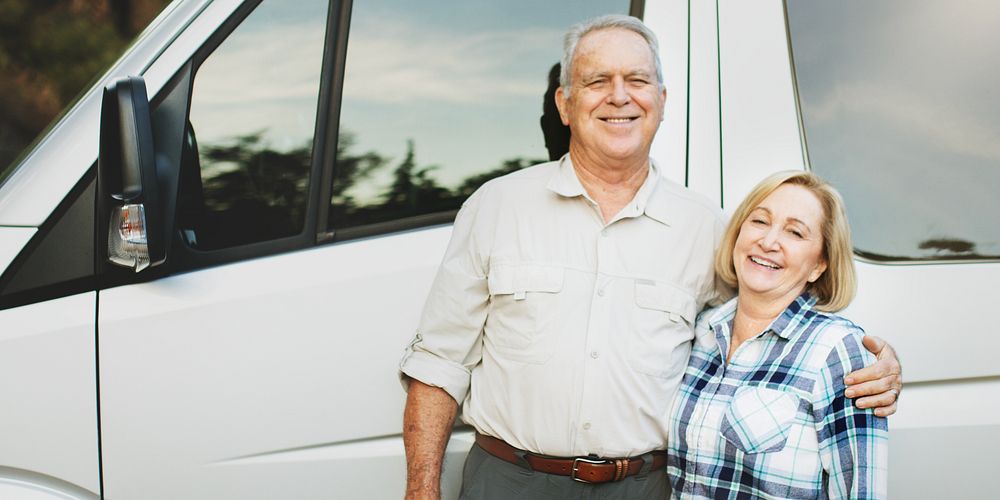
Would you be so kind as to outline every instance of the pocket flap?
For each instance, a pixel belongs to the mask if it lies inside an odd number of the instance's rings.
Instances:
[[[556,293],[562,291],[564,276],[564,269],[556,266],[534,265],[495,265],[490,268],[487,280],[490,295],[514,294],[518,295],[527,292],[539,292]]]
[[[636,305],[642,308],[657,310],[679,315],[689,323],[693,323],[698,311],[694,297],[687,291],[670,283],[647,280],[636,280],[635,293]]]
[[[721,433],[723,437],[746,453],[757,453],[781,450],[788,439],[791,425],[796,415],[800,399],[795,394],[780,390],[756,386],[741,386],[736,391],[723,418]]]

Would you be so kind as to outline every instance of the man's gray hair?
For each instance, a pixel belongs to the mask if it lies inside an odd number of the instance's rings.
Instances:
[[[564,40],[564,49],[561,62],[560,85],[567,96],[571,91],[572,63],[579,41],[589,33],[600,30],[616,28],[628,30],[638,34],[643,37],[650,49],[655,63],[657,83],[661,91],[664,87],[661,62],[659,55],[658,41],[654,33],[639,19],[631,16],[612,14],[594,18],[572,26],[566,34]]]

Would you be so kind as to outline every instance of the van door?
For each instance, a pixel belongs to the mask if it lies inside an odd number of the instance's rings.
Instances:
[[[100,493],[96,384],[96,353],[94,325],[97,298],[93,283],[93,228],[94,178],[93,174],[85,176],[39,228],[0,228],[0,237],[5,245],[21,249],[0,274],[0,401],[0,498],[35,498],[40,490],[65,496],[59,498],[97,498]]]
[[[400,427],[404,395],[397,376],[398,361],[416,325],[431,280],[447,244],[452,219],[465,197],[488,179],[547,159],[538,119],[549,70],[558,59],[562,33],[572,22],[604,12],[629,12],[628,0],[551,3],[474,1],[438,6],[395,0],[359,2],[264,2],[242,4],[190,61],[176,59],[168,48],[165,59],[192,71],[189,122],[181,167],[176,236],[165,264],[138,274],[115,268],[102,277],[99,318],[102,443],[105,493],[112,498],[389,498],[401,496],[406,475]],[[457,496],[457,481],[470,434],[459,431],[446,463],[445,496]],[[154,65],[148,74],[163,80],[164,68]],[[154,106],[172,105],[161,95],[153,99]]]

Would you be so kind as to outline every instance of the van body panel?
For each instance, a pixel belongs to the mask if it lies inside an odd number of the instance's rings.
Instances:
[[[651,147],[650,156],[655,158],[663,176],[677,184],[684,185],[686,172],[688,92],[687,72],[688,62],[688,47],[687,32],[688,6],[686,1],[671,0],[660,2],[650,2],[646,4],[644,16],[645,22],[657,35],[660,46],[660,56],[663,69],[664,84],[667,94],[665,105],[664,117]]]
[[[1000,263],[881,265],[863,261],[855,261],[860,279],[857,298],[843,313],[872,333],[891,340],[905,364],[906,383],[925,382],[1000,376],[1000,367],[996,360],[996,353],[1000,351],[1000,336],[996,335],[996,322],[982,317],[995,309],[997,293],[989,288],[990,278],[1000,278]],[[1000,410],[1000,398],[994,397],[995,410]],[[908,411],[908,407],[901,407],[900,413]],[[1000,425],[1000,419],[994,418],[994,423]]]
[[[721,203],[721,144],[719,106],[718,33],[716,23],[716,2],[690,2],[689,62],[688,110],[686,187],[704,195],[714,202]]]
[[[793,85],[782,2],[778,0],[753,2],[719,1],[718,23],[720,32],[717,58],[720,69],[719,89],[721,112],[723,187],[722,208],[730,214],[753,187],[767,175],[780,170],[802,170],[805,166]]]
[[[175,1],[140,35],[135,43],[84,95],[53,127],[16,169],[0,186],[0,226],[40,226],[71,188],[96,161],[99,148],[99,130],[102,89],[114,79],[131,75],[141,75],[173,38],[177,36],[197,13],[208,4],[209,0]],[[154,96],[164,82],[159,82],[156,87],[146,86],[150,97]]]
[[[19,473],[11,473],[9,469],[27,471],[55,480],[45,481],[52,488],[64,481],[95,494],[100,491],[99,475],[94,320],[96,293],[92,292],[0,311],[0,394],[5,402],[0,414],[0,482],[7,480],[30,481],[32,476],[24,477]]]
[[[336,497],[389,498],[401,495],[405,469],[400,422],[405,395],[397,375],[403,347],[410,341],[431,281],[451,233],[450,227],[440,227],[348,242],[227,265],[102,291],[99,321],[103,452],[106,495],[124,498],[315,498],[318,491]]]
[[[6,270],[10,264],[16,257],[31,238],[37,232],[37,228],[25,227],[0,227],[0,274],[2,274],[2,270]]]

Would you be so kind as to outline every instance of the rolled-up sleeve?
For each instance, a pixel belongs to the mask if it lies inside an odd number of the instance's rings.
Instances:
[[[416,334],[406,349],[399,368],[400,379],[406,389],[410,378],[445,390],[461,405],[469,390],[472,369],[480,362],[482,355],[482,337],[489,301],[486,273],[488,255],[485,250],[488,244],[490,223],[481,219],[487,218],[480,209],[485,186],[467,200],[457,215],[448,249],[430,290]]]
[[[842,378],[847,374],[875,361],[861,343],[862,331],[856,335],[848,335],[831,351],[813,392],[813,409],[817,427],[821,461],[829,476],[827,493],[830,498],[886,498],[887,489],[888,432],[886,419],[875,416],[872,409],[859,409],[844,394],[845,385]]]

